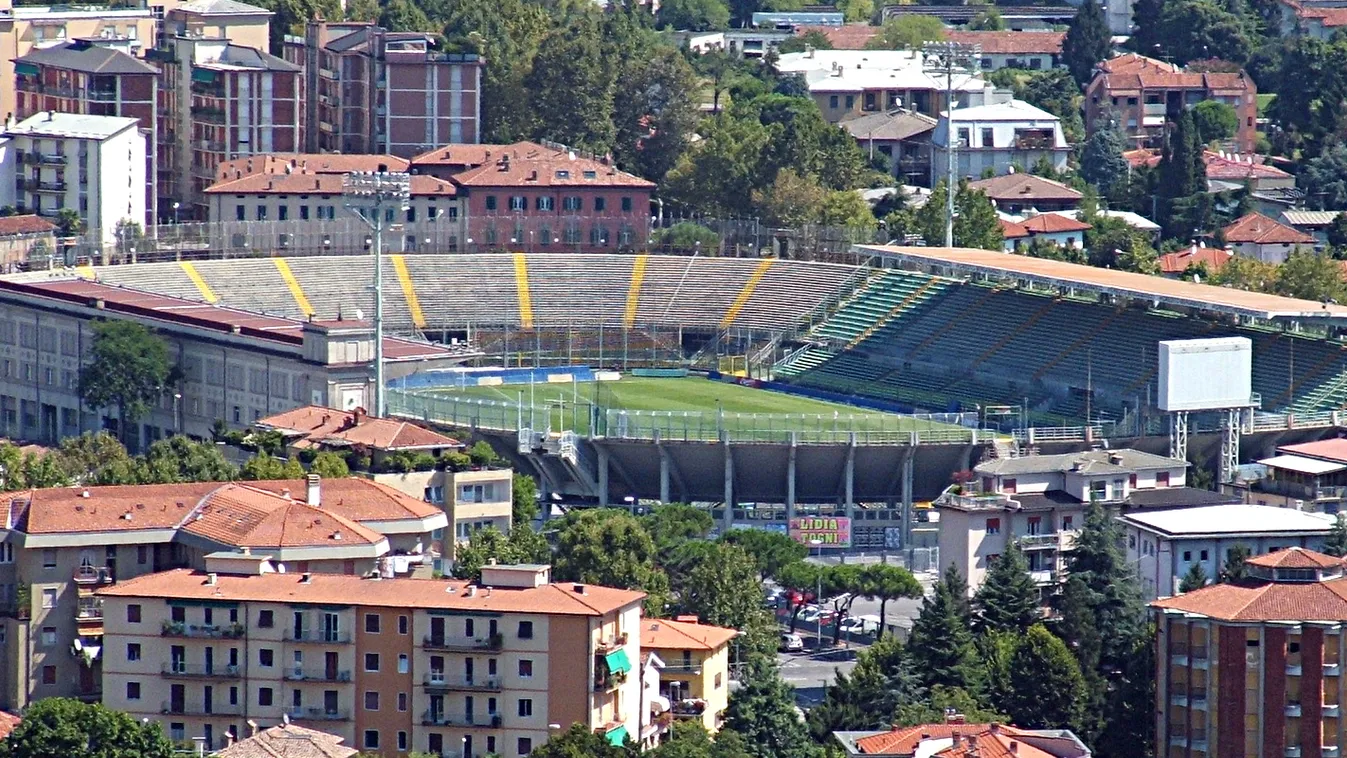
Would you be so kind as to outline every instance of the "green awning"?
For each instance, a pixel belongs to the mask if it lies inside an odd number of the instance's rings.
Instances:
[[[621,747],[624,743],[627,737],[627,730],[624,724],[611,731],[606,734],[606,738],[611,745]]]
[[[194,68],[191,73],[191,77],[192,81],[207,83],[212,83],[216,81],[216,72],[206,69]]]
[[[15,73],[22,75],[28,75],[35,76],[39,75],[39,69],[37,65],[28,62],[16,61],[15,64]]]
[[[614,674],[629,672],[632,668],[629,658],[624,647],[609,653],[604,658],[610,672]]]

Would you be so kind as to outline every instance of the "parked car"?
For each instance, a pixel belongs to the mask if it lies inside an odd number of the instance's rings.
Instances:
[[[802,652],[804,649],[804,642],[800,635],[792,633],[782,633],[780,637],[779,647],[779,651],[788,653],[797,652]]]

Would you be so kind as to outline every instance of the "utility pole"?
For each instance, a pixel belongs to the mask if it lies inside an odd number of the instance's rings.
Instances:
[[[955,215],[956,173],[956,153],[959,146],[959,140],[953,117],[956,102],[954,78],[956,72],[971,77],[980,53],[980,46],[951,42],[926,42],[922,47],[923,65],[928,71],[944,74],[946,80],[945,103],[947,115],[946,194],[945,247],[954,247],[953,227]]]
[[[374,258],[373,288],[374,292],[374,341],[375,389],[374,415],[379,418],[386,415],[383,337],[383,284],[382,275],[383,235],[389,211],[404,213],[410,204],[410,175],[406,173],[378,172],[353,172],[344,176],[343,193],[345,206],[366,224],[372,232],[372,251]]]

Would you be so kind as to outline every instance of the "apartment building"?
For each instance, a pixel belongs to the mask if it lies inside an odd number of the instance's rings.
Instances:
[[[434,36],[415,32],[393,32],[369,23],[334,23],[314,19],[307,24],[304,37],[286,36],[284,58],[301,69],[304,98],[302,149],[309,152],[388,153],[408,158],[445,143],[477,143],[480,138],[482,80],[485,60],[475,54],[449,54],[434,50]]]
[[[0,646],[0,708],[20,709],[36,698],[59,696],[96,700],[102,692],[101,666],[104,612],[94,590],[148,573],[176,567],[205,568],[206,556],[222,551],[265,556],[295,571],[388,576],[431,575],[447,520],[438,508],[371,481],[353,478],[321,480],[313,476],[307,481],[264,481],[241,484],[212,482],[159,485],[53,488],[12,493],[4,508],[6,520],[0,550],[0,637],[10,644]],[[166,633],[228,636],[229,622],[211,618],[192,627],[165,629]]]
[[[339,736],[349,746],[391,757],[415,750],[438,755],[524,757],[548,739],[554,728],[579,722],[617,743],[640,732],[640,681],[629,673],[638,659],[641,593],[579,584],[552,584],[548,566],[486,566],[479,583],[422,579],[383,579],[276,571],[270,560],[234,554],[208,557],[206,572],[181,569],[143,576],[99,591],[105,614],[104,703],[117,711],[162,723],[172,739],[206,738],[208,748],[220,745],[226,735],[239,735],[248,723],[266,727],[288,720]],[[228,623],[233,637],[183,635],[165,639],[163,630],[205,623]]]
[[[207,439],[217,418],[238,429],[270,414],[309,404],[349,408],[372,405],[373,328],[366,322],[349,320],[297,322],[180,298],[169,297],[73,278],[44,277],[26,281],[0,281],[0,429],[5,436],[52,443],[83,432],[116,427],[115,414],[85,408],[78,395],[77,376],[91,341],[91,321],[119,317],[149,326],[168,342],[174,363],[183,369],[182,383],[151,408],[131,437],[133,448],[176,433]],[[385,370],[392,379],[416,368],[454,365],[460,360],[446,347],[400,338],[384,337]]]
[[[776,68],[781,74],[795,74],[804,77],[810,96],[818,105],[825,119],[832,124],[858,115],[902,108],[936,118],[948,107],[946,78],[927,70],[921,52],[908,50],[811,50],[780,55]],[[985,85],[977,76],[959,75],[954,78],[955,98],[964,98],[970,93],[980,92]]]
[[[1065,170],[1070,149],[1058,117],[1026,102],[1013,99],[1009,93],[988,90],[970,95],[964,106],[942,113],[932,136],[931,185],[946,177],[952,134],[954,141],[956,178],[979,179],[989,172],[994,176],[1006,175],[1016,169],[1027,170],[1045,161],[1057,171]]]
[[[697,616],[680,616],[675,619],[647,619],[642,621],[640,640],[642,653],[655,653],[663,664],[659,669],[659,695],[664,701],[655,701],[677,719],[695,719],[710,733],[714,734],[721,728],[728,705],[730,644],[738,634],[737,630],[698,623]]]
[[[1335,438],[1305,443],[1277,446],[1274,455],[1256,461],[1266,469],[1266,475],[1250,483],[1247,498],[1250,502],[1334,514],[1341,511],[1347,498],[1347,439]]]
[[[1087,130],[1092,131],[1106,118],[1117,118],[1119,126],[1137,147],[1162,147],[1166,125],[1174,121],[1181,111],[1205,100],[1223,102],[1234,108],[1238,117],[1238,128],[1229,148],[1242,153],[1253,153],[1256,134],[1257,90],[1255,83],[1245,72],[1201,72],[1189,71],[1176,65],[1132,53],[1128,53],[1101,63],[1094,78],[1086,87],[1084,110]]]
[[[990,561],[1003,552],[1013,539],[1025,552],[1033,578],[1042,586],[1056,584],[1090,502],[1139,507],[1173,506],[1231,502],[1230,496],[1184,487],[1187,461],[1128,449],[991,459],[974,467],[975,482],[956,493],[948,493],[933,503],[940,516],[939,546],[942,563],[956,566],[974,591],[983,582]]]
[[[137,220],[144,229],[157,222],[156,158],[158,154],[158,69],[133,56],[127,41],[90,39],[78,39],[36,49],[14,61],[17,95],[16,118],[24,119],[49,111],[65,113],[134,118],[146,140],[145,197],[145,218]]]
[[[63,209],[75,210],[86,226],[87,234],[100,236],[106,244],[115,241],[122,222],[143,223],[147,212],[146,200],[147,140],[136,118],[66,113],[45,111],[18,122],[7,122],[0,154],[0,174],[13,179],[0,182],[0,205],[9,205],[24,213],[53,216]]]
[[[1170,758],[1319,756],[1325,758],[1340,755],[1347,742],[1341,710],[1347,690],[1341,668],[1347,648],[1343,625],[1347,618],[1347,589],[1341,560],[1300,548],[1290,548],[1247,560],[1250,579],[1216,585],[1150,603],[1157,628],[1156,728],[1157,754]]]

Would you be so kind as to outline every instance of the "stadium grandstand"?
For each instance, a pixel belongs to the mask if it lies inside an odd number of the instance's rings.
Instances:
[[[390,330],[439,340],[470,339],[483,349],[486,361],[565,365],[582,362],[619,367],[680,364],[719,369],[725,356],[747,358],[746,372],[837,397],[869,397],[932,412],[1015,407],[1018,419],[1049,425],[1146,417],[1156,396],[1157,342],[1168,339],[1244,335],[1253,341],[1253,383],[1263,410],[1305,414],[1347,408],[1347,348],[1340,338],[1347,307],[1311,302],[987,251],[859,246],[854,264],[756,258],[544,253],[393,255],[386,264],[385,314]],[[258,258],[139,264],[78,270],[105,283],[292,318],[332,319],[373,310],[371,260],[345,257]],[[20,275],[29,280],[65,274],[46,272]]]

